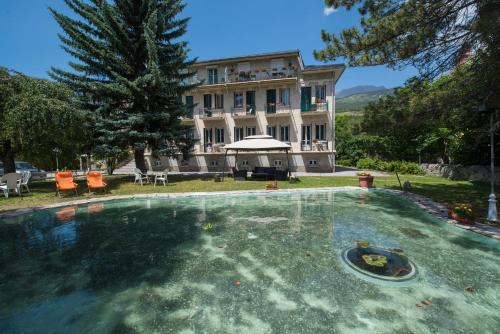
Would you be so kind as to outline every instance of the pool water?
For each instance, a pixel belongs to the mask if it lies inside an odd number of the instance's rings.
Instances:
[[[453,227],[432,217],[404,198],[380,191],[366,192],[301,191],[301,192],[124,200],[46,210],[0,220],[0,333],[497,333],[500,325],[500,242]],[[368,240],[372,246],[401,249],[418,269],[417,278],[404,285],[385,283],[355,275],[341,260],[342,251],[354,245],[354,240]]]

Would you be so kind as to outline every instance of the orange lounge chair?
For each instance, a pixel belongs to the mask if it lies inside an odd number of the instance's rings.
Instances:
[[[89,192],[90,194],[91,189],[101,189],[106,192],[106,188],[107,184],[104,182],[102,173],[96,171],[92,172],[92,171],[87,174],[87,184]]]
[[[74,182],[73,175],[71,171],[66,171],[64,172],[56,172],[55,177],[56,181],[57,193],[60,197],[62,191],[75,191],[75,194],[78,195],[77,189],[78,185]]]

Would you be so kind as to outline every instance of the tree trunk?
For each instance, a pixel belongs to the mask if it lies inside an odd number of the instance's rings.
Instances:
[[[4,166],[4,174],[10,173],[14,173],[16,172],[15,161],[15,153],[13,149],[12,148],[10,140],[7,140],[3,142],[3,149],[4,147],[2,158],[1,156]]]
[[[140,169],[142,172],[146,172],[147,170],[146,163],[144,155],[144,150],[134,149],[134,157],[136,168]]]

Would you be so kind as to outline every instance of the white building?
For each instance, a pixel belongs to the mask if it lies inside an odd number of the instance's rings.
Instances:
[[[249,135],[267,134],[292,146],[290,153],[290,171],[332,172],[335,161],[335,85],[345,69],[343,64],[311,66],[304,65],[300,52],[296,50],[201,61],[195,64],[193,70],[197,73],[194,80],[202,81],[202,85],[182,97],[184,101],[190,107],[190,116],[181,120],[186,124],[193,125],[193,134],[197,141],[190,159],[185,161],[181,159],[163,158],[152,162],[153,168],[169,168],[175,171],[221,171],[224,157],[224,145],[240,140]],[[279,168],[286,168],[285,153],[252,152],[238,154],[238,168],[252,170],[254,166],[275,166]],[[226,166],[233,166],[235,161],[233,156],[228,156]]]

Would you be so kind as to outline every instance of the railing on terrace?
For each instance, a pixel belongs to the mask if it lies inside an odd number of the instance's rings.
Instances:
[[[225,110],[221,108],[213,108],[215,109],[209,108],[200,108],[199,111],[199,117],[203,119],[218,118],[225,117]]]
[[[224,143],[206,143],[204,146],[204,152],[207,153],[222,153],[225,145]]]
[[[324,140],[313,139],[312,141],[306,140],[302,140],[301,143],[301,151],[310,151],[321,152],[328,151],[328,141]]]
[[[309,104],[303,105],[301,107],[301,112],[328,112],[329,110],[328,103],[326,102],[322,102],[320,103]]]
[[[267,103],[265,106],[265,111],[266,115],[285,114],[289,114],[291,111],[291,105],[287,105],[272,103]]]
[[[297,77],[298,73],[296,69],[283,68],[281,69],[257,69],[247,72],[236,72],[238,71],[230,72],[228,69],[227,73],[222,73],[215,76],[211,76],[207,78],[203,84],[206,85],[233,83],[253,81],[266,80],[289,78]]]
[[[246,108],[242,107],[240,108],[236,107],[232,107],[231,109],[231,113],[232,117],[252,116],[255,116],[256,114],[256,110],[255,105],[247,105]]]

